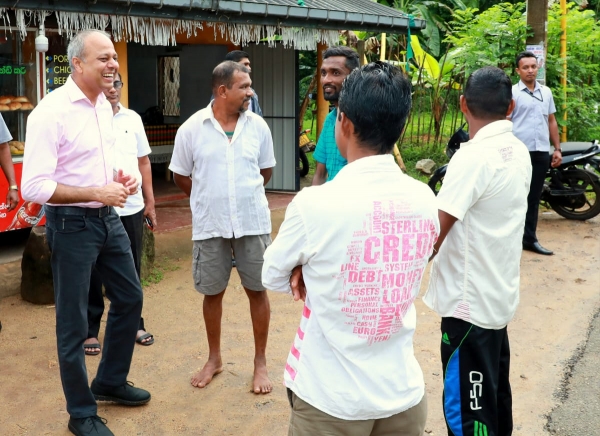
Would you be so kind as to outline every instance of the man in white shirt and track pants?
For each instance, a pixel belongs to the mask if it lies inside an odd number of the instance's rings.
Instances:
[[[294,298],[306,300],[302,317],[285,366],[284,379],[292,409],[288,434],[293,436],[336,435],[345,436],[388,435],[419,436],[423,434],[427,412],[423,374],[413,352],[413,337],[416,325],[416,311],[413,303],[419,291],[422,276],[438,236],[439,226],[434,195],[427,186],[402,173],[391,152],[403,129],[411,104],[411,84],[397,67],[378,62],[356,69],[346,78],[341,92],[335,134],[340,152],[349,162],[331,182],[301,190],[290,204],[275,241],[265,252],[262,283],[270,290],[290,292],[290,273],[300,265],[305,286]]]
[[[505,120],[514,107],[510,79],[501,69],[486,66],[470,75],[461,98],[461,108],[469,124],[470,141],[461,145],[449,164],[443,185],[437,197],[441,230],[436,246],[437,253],[431,269],[429,288],[422,301],[441,316],[441,354],[444,376],[443,409],[449,435],[506,436],[512,434],[512,398],[509,377],[510,355],[507,325],[514,315],[519,301],[519,279],[523,232],[531,174],[531,164],[527,147],[512,134],[512,122]]]

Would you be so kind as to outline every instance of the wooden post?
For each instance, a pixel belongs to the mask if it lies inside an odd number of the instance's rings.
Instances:
[[[117,52],[119,64],[119,73],[124,84],[121,93],[121,97],[120,101],[123,106],[127,108],[129,107],[128,98],[128,66],[127,47],[127,43],[124,41],[120,41],[118,42],[114,42],[115,51]]]
[[[359,57],[359,62],[361,66],[366,64],[365,45],[365,41],[363,40],[358,40],[357,43],[357,50]]]
[[[326,118],[329,112],[329,104],[324,98],[323,87],[321,81],[321,77],[320,73],[322,65],[322,59],[323,53],[327,47],[327,45],[322,43],[317,43],[317,74],[319,79],[317,86],[317,134],[316,138],[318,140]]]

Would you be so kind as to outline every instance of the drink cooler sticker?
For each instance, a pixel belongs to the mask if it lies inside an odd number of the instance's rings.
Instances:
[[[42,205],[22,200],[19,190],[19,205],[8,213],[8,204],[6,204],[6,197],[9,187],[5,177],[0,177],[0,232],[36,226],[45,224],[44,210]],[[17,181],[17,185],[21,187],[22,163],[14,163],[15,174]]]

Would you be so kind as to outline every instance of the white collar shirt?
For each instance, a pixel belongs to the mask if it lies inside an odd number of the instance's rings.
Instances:
[[[289,277],[294,266],[301,265],[307,293],[299,327],[284,369],[284,383],[300,398],[327,414],[346,420],[381,419],[404,411],[420,403],[424,393],[423,375],[413,352],[413,337],[416,325],[416,311],[413,303],[419,291],[421,280],[439,233],[438,213],[433,193],[427,186],[403,174],[390,154],[361,158],[345,166],[333,180],[321,186],[306,188],[299,192],[288,207],[285,218],[273,243],[265,251],[262,278],[264,286],[273,291],[289,292]]]
[[[536,80],[534,90],[532,93],[523,82],[520,81],[512,87],[512,94],[515,101],[515,108],[510,116],[513,123],[513,134],[526,145],[529,151],[550,151],[549,123],[549,115],[554,114],[556,110],[551,89],[540,84]]]
[[[251,235],[269,234],[271,230],[270,214],[263,184],[264,180],[259,170],[274,167],[276,163],[274,155],[272,136],[267,124],[261,117],[247,110],[239,116],[231,142],[214,116],[211,104],[192,115],[179,129],[176,135],[170,170],[180,175],[192,177],[192,187],[190,201],[193,219],[192,240],[201,240],[215,237],[230,238]]]
[[[142,191],[142,177],[139,167],[139,158],[149,155],[151,150],[144,128],[141,118],[137,113],[125,107],[118,103],[119,111],[113,116],[113,128],[116,138],[115,149],[115,167],[121,169],[127,174],[133,175],[139,183],[137,193],[129,196],[123,208],[115,208],[117,212],[120,216],[128,216],[140,212],[145,206]]]
[[[519,280],[523,233],[531,173],[530,157],[524,144],[512,134],[512,125],[510,121],[503,120],[491,123],[479,130],[473,139],[463,144],[452,158],[448,166],[443,185],[437,197],[437,204],[439,209],[457,218],[433,262],[428,290],[423,299],[427,305],[441,316],[458,318],[483,328],[502,329],[513,317],[519,302]]]

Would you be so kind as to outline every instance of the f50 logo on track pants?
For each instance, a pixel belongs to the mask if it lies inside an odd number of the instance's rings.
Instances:
[[[443,409],[449,436],[508,436],[512,434],[513,425],[512,414],[512,397],[509,379],[510,359],[510,350],[506,327],[500,330],[484,329],[457,318],[442,318],[441,329],[441,355],[444,379]]]

